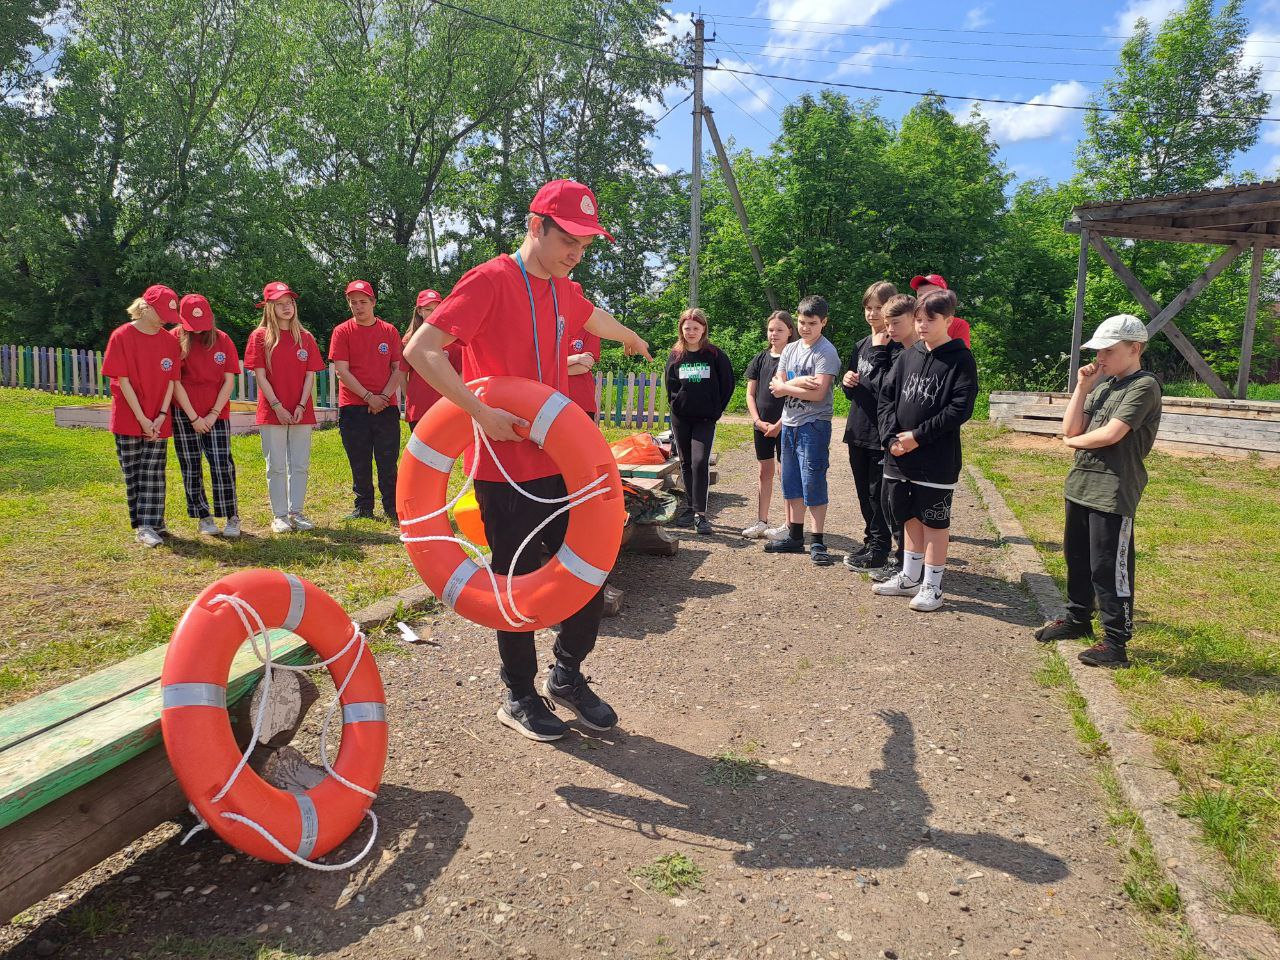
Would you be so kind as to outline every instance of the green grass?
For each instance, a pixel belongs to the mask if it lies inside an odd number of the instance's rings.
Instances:
[[[686,890],[702,890],[703,870],[693,860],[681,853],[672,853],[659,858],[639,871],[637,876],[645,881],[650,889],[668,896],[675,896]]]
[[[756,743],[748,743],[740,753],[728,748],[715,755],[711,766],[705,775],[706,782],[712,785],[736,788],[754,786],[767,769],[765,764],[749,755],[759,748]]]
[[[1153,737],[1157,753],[1180,783],[1182,813],[1198,821],[1207,842],[1223,856],[1232,884],[1223,897],[1231,909],[1261,917],[1280,930],[1280,573],[1276,534],[1280,520],[1275,470],[1255,460],[1195,459],[1153,453],[1146,463],[1151,479],[1136,517],[1136,625],[1129,653],[1133,667],[1115,674],[1116,683],[1137,724]],[[1063,513],[1062,484],[1071,461],[1061,444],[978,424],[968,427],[966,454],[997,485],[1062,588],[1066,574],[1061,548]]]
[[[1163,383],[1162,389],[1165,396],[1213,398],[1216,397],[1207,385],[1199,381],[1182,381]],[[1270,402],[1280,402],[1280,384],[1269,384],[1249,383],[1247,389],[1247,399],[1251,401]],[[1234,379],[1230,385],[1234,386]]]
[[[126,933],[128,926],[127,911],[124,904],[117,902],[110,902],[100,907],[84,905],[74,908],[68,915],[67,922],[68,928],[79,937],[92,939],[109,934],[116,935]]]
[[[187,518],[177,461],[170,448],[166,516],[173,542],[151,551],[135,543],[128,522],[123,484],[111,434],[103,430],[57,428],[53,423],[54,406],[97,401],[0,388],[0,570],[0,707],[167,642],[179,617],[199,591],[220,576],[246,567],[274,567],[308,578],[352,610],[420,582],[395,531],[383,521],[348,521],[340,519],[351,510],[350,473],[336,428],[314,433],[306,512],[320,526],[312,533],[272,536],[264,464],[257,435],[232,438],[245,537],[236,542],[196,536],[195,521]],[[750,426],[726,423],[716,434],[721,451],[748,442]],[[632,431],[606,426],[602,431],[611,442]],[[382,647],[396,645],[389,635]]]
[[[147,960],[310,960],[310,955],[292,953],[281,947],[265,945],[249,939],[218,936],[210,938],[193,938],[184,936],[170,935],[164,937],[144,953],[132,955]]]

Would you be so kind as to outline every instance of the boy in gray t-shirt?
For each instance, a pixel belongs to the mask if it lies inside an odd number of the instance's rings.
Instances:
[[[822,537],[828,498],[827,479],[832,423],[834,383],[841,370],[841,362],[835,347],[821,334],[828,320],[828,304],[822,296],[804,297],[797,309],[797,323],[800,339],[787,345],[780,356],[776,373],[768,388],[774,396],[784,398],[780,443],[782,488],[787,507],[788,535],[785,539],[769,541],[764,548],[768,553],[803,553],[804,512],[807,507],[812,518],[810,557],[815,564],[828,565],[832,562]]]
[[[1097,362],[1082,367],[1063,421],[1064,443],[1078,452],[1065,484],[1066,510],[1064,544],[1067,566],[1068,617],[1042,626],[1034,635],[1041,642],[1093,636],[1091,621],[1096,601],[1105,639],[1079,654],[1080,661],[1090,666],[1127,667],[1126,647],[1133,631],[1133,519],[1148,476],[1143,461],[1152,448],[1160,422],[1162,393],[1155,376],[1139,367],[1148,332],[1140,320],[1130,315],[1118,315],[1105,321],[1084,348],[1098,350]]]

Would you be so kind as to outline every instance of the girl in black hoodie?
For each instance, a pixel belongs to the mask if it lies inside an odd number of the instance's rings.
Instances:
[[[687,507],[674,523],[680,526],[693,526],[699,534],[710,534],[712,529],[707,517],[710,457],[714,440],[715,426],[730,402],[735,386],[735,375],[728,357],[709,342],[709,323],[703,310],[691,307],[680,316],[679,341],[671,351],[665,370],[665,383],[669,398],[673,433],[681,463],[682,477],[688,501]]]
[[[893,517],[904,524],[905,547],[902,571],[895,578],[872,587],[877,595],[912,596],[911,610],[934,611],[943,604],[941,585],[947,553],[952,495],[961,467],[960,426],[972,417],[977,390],[977,372],[973,355],[961,340],[949,338],[946,327],[956,308],[956,297],[949,291],[936,291],[920,300],[914,317],[920,340],[902,353],[883,383],[879,413],[880,437],[885,449],[884,476]]]

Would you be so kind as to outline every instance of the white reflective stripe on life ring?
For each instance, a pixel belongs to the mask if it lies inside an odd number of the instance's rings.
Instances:
[[[191,682],[170,684],[162,686],[162,709],[193,706],[209,706],[225,709],[227,705],[225,687],[219,684]]]
[[[610,571],[600,569],[588,563],[574,552],[566,543],[556,552],[556,557],[565,569],[583,581],[598,586],[603,586]]]
[[[408,453],[425,465],[442,473],[448,474],[452,471],[456,458],[451,458],[432,447],[413,434],[405,448]]]
[[[530,428],[529,439],[540,447],[544,446],[548,434],[557,417],[572,401],[562,393],[553,392],[546,400],[535,417]]]

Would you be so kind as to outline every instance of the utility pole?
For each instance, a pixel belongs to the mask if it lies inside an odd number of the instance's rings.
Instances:
[[[704,21],[700,16],[695,22],[693,73],[693,128],[692,151],[690,264],[690,285],[689,306],[695,308],[698,304],[698,297],[701,215],[701,186],[702,132],[704,109],[703,99]]]
[[[740,222],[748,248],[761,280],[771,310],[779,310],[779,303],[765,276],[764,266],[757,246],[753,240],[749,228],[747,212],[741,198],[731,166],[713,118],[713,111],[708,107],[704,112],[707,127],[719,160],[720,168]]]

